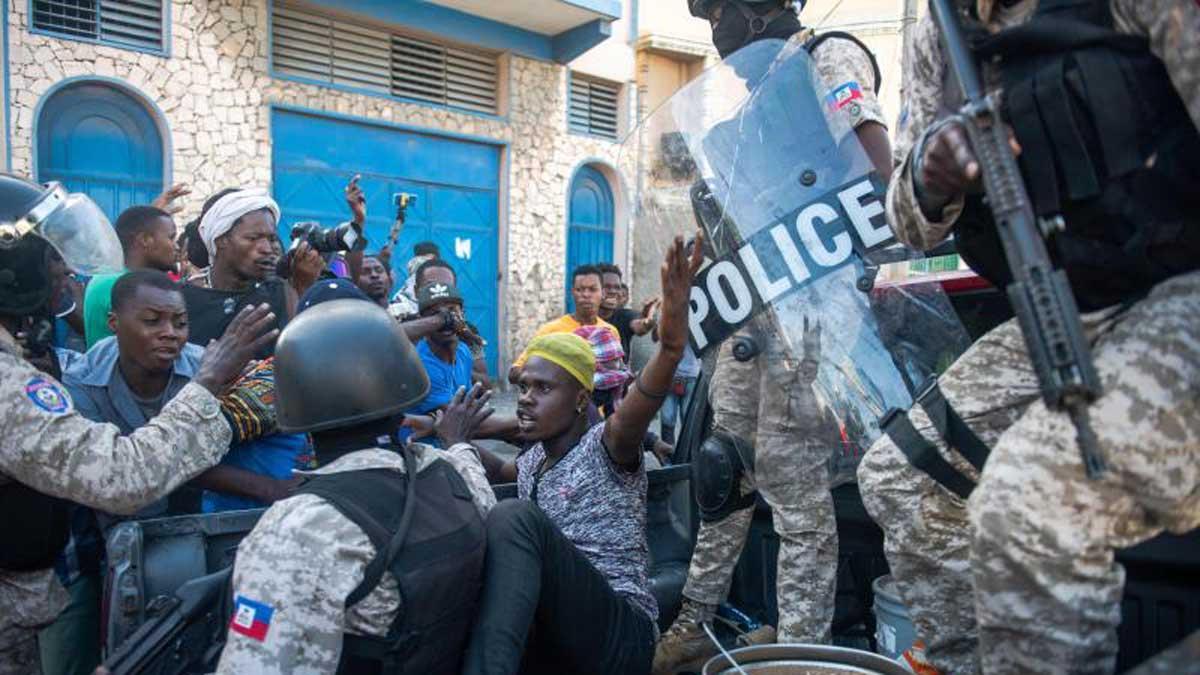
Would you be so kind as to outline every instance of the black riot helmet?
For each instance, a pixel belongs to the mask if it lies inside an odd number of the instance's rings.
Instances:
[[[42,308],[49,301],[52,281],[47,270],[52,246],[71,270],[89,275],[117,272],[123,268],[123,253],[118,237],[101,209],[85,195],[67,192],[62,185],[53,182],[43,186],[9,174],[0,174],[0,314],[11,316],[26,316]]]
[[[725,58],[747,44],[764,39],[787,39],[802,29],[796,14],[797,0],[687,0],[691,15],[708,20],[713,7],[722,6],[721,19],[712,26],[713,44],[721,57]],[[806,0],[798,0],[798,6],[802,10]]]
[[[418,354],[401,327],[385,310],[374,303],[356,299],[341,299],[322,303],[298,314],[282,331],[275,348],[276,409],[278,426],[283,433],[313,432],[352,427],[398,414],[425,398],[430,388],[430,381]]]

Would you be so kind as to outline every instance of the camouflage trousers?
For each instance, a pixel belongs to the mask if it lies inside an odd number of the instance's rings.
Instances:
[[[805,443],[805,431],[816,402],[810,385],[798,381],[798,365],[776,340],[770,339],[756,358],[744,363],[733,359],[730,339],[721,346],[709,394],[714,412],[714,427],[753,444],[755,451],[755,470],[744,475],[741,486],[743,495],[757,489],[772,510],[774,527],[780,538],[777,581],[780,642],[830,643],[834,605],[837,564],[837,530],[828,476],[829,446],[824,443]],[[693,601],[713,605],[724,602],[751,523],[754,506],[734,512],[718,522],[702,522],[683,594]]]
[[[0,571],[0,675],[35,675],[41,672],[37,638],[38,630],[53,621],[67,601],[67,594],[51,569],[32,572],[18,572]]]
[[[1086,478],[1072,423],[1066,415],[1048,410],[1039,397],[1036,379],[1016,322],[1005,323],[978,341],[940,378],[942,393],[993,451],[974,492],[966,503],[911,466],[891,441],[884,437],[874,445],[859,468],[859,482],[867,509],[885,530],[888,560],[932,662],[947,673],[1108,673],[1114,671],[1124,571],[1114,560],[1114,549],[1135,545],[1168,530],[1179,534],[1200,525],[1200,327],[1200,272],[1161,283],[1144,299],[1126,310],[1085,315],[1085,324],[1105,393],[1090,407],[1090,419],[1110,468],[1099,481]],[[918,407],[909,413],[912,422],[955,466],[971,475],[970,466],[931,433],[929,420]]]

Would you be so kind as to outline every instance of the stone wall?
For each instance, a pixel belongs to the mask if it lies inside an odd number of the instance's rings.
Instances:
[[[268,71],[267,5],[263,0],[175,0],[171,4],[171,56],[165,57],[29,33],[28,3],[10,3],[9,41],[13,172],[32,175],[36,106],[47,92],[68,78],[100,76],[122,82],[161,109],[168,129],[172,169],[166,181],[190,183],[194,194],[179,222],[194,217],[206,195],[234,184],[268,185],[271,179],[271,142],[269,105],[276,103],[445,131],[486,137],[509,142],[503,170],[507,172],[508,194],[500,197],[508,201],[507,222],[501,222],[500,360],[502,369],[541,323],[563,312],[567,192],[574,168],[593,158],[616,166],[617,144],[566,132],[566,67],[515,56],[503,58],[502,91],[509,91],[507,117],[495,119],[273,78]]]

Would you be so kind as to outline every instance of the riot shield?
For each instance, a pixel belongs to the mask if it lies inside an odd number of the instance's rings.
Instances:
[[[704,230],[706,261],[692,288],[690,323],[691,346],[712,378],[715,398],[723,361],[761,359],[770,379],[759,392],[745,391],[743,407],[751,414],[764,396],[783,396],[806,423],[796,442],[829,445],[832,483],[852,481],[858,458],[880,434],[878,421],[890,408],[909,408],[915,391],[970,344],[966,333],[938,283],[888,282],[889,263],[900,260],[902,270],[921,255],[897,243],[884,216],[885,186],[839,108],[856,104],[854,92],[822,81],[800,42],[765,41],[751,44],[693,80],[652,112],[623,143],[619,159],[625,173],[636,176],[637,202],[631,236],[635,270],[655,271],[671,238]],[[634,290],[651,293],[658,275],[642,274],[652,284]]]

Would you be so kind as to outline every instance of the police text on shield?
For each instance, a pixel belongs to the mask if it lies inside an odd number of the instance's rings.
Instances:
[[[697,356],[713,345],[718,345],[764,309],[835,270],[858,261],[862,253],[895,242],[884,215],[884,184],[873,174],[837,188],[754,233],[740,248],[707,266],[697,276],[691,291],[691,309],[689,320],[691,345]]]

